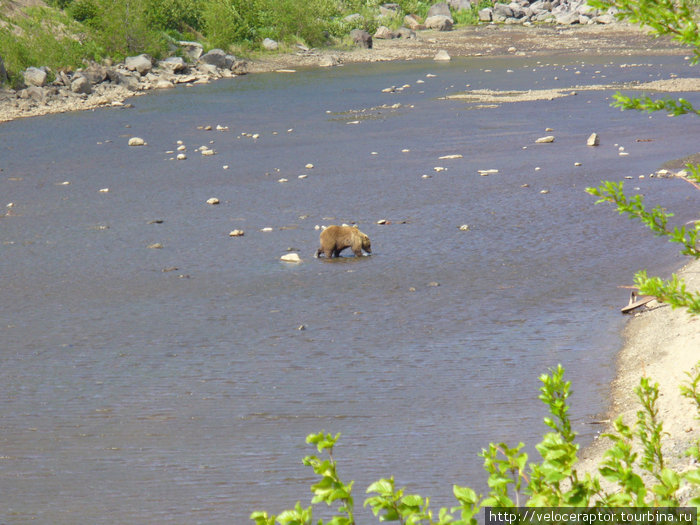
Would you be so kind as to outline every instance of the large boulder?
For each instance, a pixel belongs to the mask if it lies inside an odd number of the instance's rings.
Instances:
[[[493,21],[493,12],[492,8],[488,7],[482,9],[478,11],[478,15],[479,21],[484,22],[489,22]]]
[[[398,28],[396,32],[395,33],[395,38],[412,39],[418,38],[417,37],[416,32],[406,27],[401,26],[403,27]]]
[[[401,9],[400,5],[396,3],[386,3],[379,6],[380,16],[385,17],[396,17],[400,15]]]
[[[42,69],[34,67],[28,67],[23,73],[24,83],[29,86],[33,86],[42,87],[46,84],[47,73]]]
[[[202,56],[203,52],[203,47],[201,43],[190,41],[178,41],[178,44],[184,54],[192,60],[198,60]]]
[[[436,15],[428,17],[425,21],[426,28],[434,29],[440,31],[448,31],[452,30],[453,26],[453,21],[451,17],[443,15]]]
[[[493,7],[494,20],[509,18],[513,17],[514,13],[510,5],[502,3],[495,3]]]
[[[244,75],[248,73],[248,64],[245,60],[239,59],[235,59],[232,64],[230,68],[232,73],[236,75]]]
[[[357,46],[362,47],[367,49],[371,49],[373,44],[372,40],[372,36],[366,31],[359,29],[355,29],[350,32],[350,36],[353,41]]]
[[[452,10],[459,12],[467,10],[471,10],[472,4],[471,0],[449,0],[449,5]]]
[[[185,71],[187,67],[187,65],[182,57],[173,56],[162,60],[158,63],[159,67],[171,73],[179,73]]]
[[[426,20],[431,17],[439,15],[446,16],[451,18],[450,8],[447,2],[440,2],[431,6],[426,16]]]
[[[75,76],[72,80],[70,88],[73,93],[84,94],[89,94],[92,92],[90,80],[86,77],[81,74]]]
[[[80,73],[92,84],[98,84],[104,82],[107,78],[107,68],[104,66],[96,63],[92,63],[84,70]]]
[[[137,71],[140,75],[144,75],[151,71],[153,66],[152,62],[151,57],[145,54],[141,54],[141,55],[129,57],[126,57],[125,62],[125,66],[128,70],[133,71]]]
[[[139,79],[132,74],[118,71],[114,69],[107,69],[107,75],[108,79],[114,84],[121,86],[131,91],[139,91]]]
[[[279,45],[278,42],[270,38],[265,38],[262,43],[262,47],[267,50],[273,51],[278,49]]]
[[[19,91],[18,95],[20,99],[31,100],[35,102],[43,102],[46,97],[46,91],[42,87],[31,85],[26,88]]]
[[[374,35],[374,38],[383,39],[391,39],[395,38],[395,34],[387,27],[382,25],[377,30]]]
[[[213,49],[208,52],[200,57],[199,60],[201,63],[208,64],[215,66],[218,68],[223,68],[230,67],[230,63],[227,67],[227,54],[223,50],[219,49]]]
[[[425,29],[425,27],[422,23],[421,19],[417,15],[413,14],[409,14],[404,17],[403,22],[406,27],[412,30],[418,30]]]

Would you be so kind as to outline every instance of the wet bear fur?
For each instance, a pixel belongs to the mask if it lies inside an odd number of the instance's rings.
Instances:
[[[366,253],[371,253],[371,243],[369,237],[356,227],[332,225],[320,233],[320,246],[315,255],[316,258],[323,254],[326,258],[339,257],[341,252],[350,247],[356,257],[361,257],[363,249]]]

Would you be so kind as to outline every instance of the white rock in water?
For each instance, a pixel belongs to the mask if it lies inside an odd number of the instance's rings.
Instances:
[[[448,155],[440,156],[439,158],[440,160],[449,159],[458,159],[463,158],[463,155],[459,154],[450,154],[452,155]]]
[[[311,163],[307,163],[305,166],[306,169],[313,169],[314,167],[315,166]]]
[[[461,231],[468,231],[470,230],[470,226],[468,224],[464,224],[459,227],[460,232]]]
[[[206,203],[212,205],[216,205],[220,203],[219,199],[215,197],[214,197],[207,199]]]
[[[433,171],[440,172],[444,171],[447,169],[444,167],[437,166],[433,168],[435,170]]]
[[[269,232],[273,231],[273,228],[271,227],[265,227],[260,230],[262,232]]]
[[[550,143],[554,142],[555,138],[556,137],[549,135],[551,136],[547,136],[539,138],[534,142],[538,143]]]
[[[587,141],[587,145],[590,146],[598,146],[599,144],[599,137],[597,133],[593,133],[588,137]]]
[[[133,137],[129,139],[128,144],[130,146],[142,146],[146,144],[146,143],[143,138],[137,137]]]
[[[229,236],[233,237],[244,236],[244,232],[243,230],[235,229],[236,230],[232,230],[229,234]]]
[[[184,151],[186,150],[186,146],[184,145],[179,145],[177,149],[179,151]]]
[[[215,151],[211,149],[203,149],[200,153],[204,156],[210,156],[215,155]]]
[[[179,153],[176,158],[178,160],[186,160],[187,157],[186,154],[182,153]]]
[[[109,188],[103,188],[99,190],[99,192],[104,193],[108,193],[110,191]]]
[[[450,56],[446,50],[440,49],[436,54],[433,59],[433,60],[438,61],[450,61],[451,57]]]
[[[279,258],[283,261],[287,262],[298,263],[303,262],[297,253],[289,253],[284,255],[283,255]]]

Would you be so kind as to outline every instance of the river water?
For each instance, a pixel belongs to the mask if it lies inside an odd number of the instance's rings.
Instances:
[[[586,60],[476,59],[353,65],[331,69],[254,75],[135,98],[131,109],[109,109],[15,121],[0,125],[0,201],[8,214],[0,219],[0,523],[246,523],[251,510],[279,511],[310,499],[311,472],[300,459],[315,450],[304,443],[305,435],[322,429],[343,434],[335,454],[343,480],[354,479],[356,505],[360,507],[368,483],[394,474],[398,485],[430,497],[435,506],[450,505],[453,482],[486,491],[479,451],[493,441],[525,442],[530,453],[544,430],[537,376],[562,362],[574,384],[572,416],[583,445],[599,430],[592,422],[604,413],[624,319],[619,313],[636,269],[667,274],[682,263],[674,248],[585,194],[584,187],[631,176],[627,186],[676,211],[680,222],[694,217],[687,184],[647,177],[665,161],[697,152],[698,119],[622,112],[609,107],[612,91],[582,91],[576,96],[486,108],[443,97],[465,89],[535,89],[662,78],[689,73],[683,57],[601,57]],[[373,256],[328,261],[311,257],[319,244],[316,226],[354,221],[372,238]],[[291,248],[301,254],[302,264],[285,264],[278,259]],[[187,147],[187,161],[171,160],[180,139]],[[599,148],[586,147],[586,137],[595,130],[602,138]],[[147,147],[127,147],[130,136],[144,137]],[[556,135],[553,144],[533,144],[538,136]],[[374,522],[366,509],[358,511],[359,523]],[[206,144],[217,154],[203,157],[196,149]],[[385,87],[407,85],[400,93],[381,93]],[[246,231],[244,237],[228,237],[234,228]],[[228,131],[200,129],[228,125]]]

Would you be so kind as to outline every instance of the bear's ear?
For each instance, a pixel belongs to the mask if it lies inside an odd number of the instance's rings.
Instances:
[[[360,230],[359,229],[359,225],[355,224],[354,223],[353,228]]]

